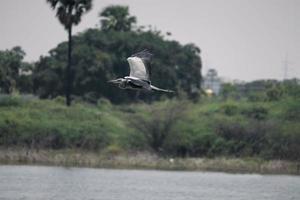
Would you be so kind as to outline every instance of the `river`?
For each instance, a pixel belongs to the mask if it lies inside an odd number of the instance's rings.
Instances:
[[[300,176],[276,175],[240,174],[233,174],[209,172],[192,172],[170,171],[140,170],[116,170],[106,169],[76,168],[37,166],[18,166],[2,165],[0,168],[0,200],[101,200],[203,200],[292,200],[300,200]]]

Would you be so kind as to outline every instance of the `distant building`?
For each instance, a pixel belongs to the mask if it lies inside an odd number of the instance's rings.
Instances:
[[[220,93],[221,87],[221,79],[222,78],[218,77],[217,71],[214,69],[210,69],[206,72],[208,73],[203,77],[203,88],[205,92],[209,95],[213,95],[211,94],[218,95]]]

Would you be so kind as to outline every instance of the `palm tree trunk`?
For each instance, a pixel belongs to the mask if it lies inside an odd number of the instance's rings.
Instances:
[[[71,105],[71,101],[72,85],[72,71],[71,69],[72,59],[71,55],[72,51],[72,26],[70,25],[68,29],[68,62],[66,70],[66,101],[66,105],[69,106]]]

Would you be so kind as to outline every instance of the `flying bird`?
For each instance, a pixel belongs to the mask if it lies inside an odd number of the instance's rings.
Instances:
[[[151,59],[152,55],[148,50],[144,50],[142,51],[137,53],[127,58],[128,64],[129,62],[130,72],[129,76],[125,76],[124,78],[120,78],[113,80],[107,81],[116,85],[120,88],[123,89],[129,89],[147,91],[153,91],[166,92],[170,93],[174,91],[159,88],[151,84],[150,77],[150,67],[149,63]]]

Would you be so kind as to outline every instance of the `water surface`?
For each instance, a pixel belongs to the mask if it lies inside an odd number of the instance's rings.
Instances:
[[[274,175],[240,174],[233,174],[206,172],[185,172],[141,170],[115,170],[103,169],[75,168],[32,166],[11,166],[5,165],[0,167],[0,200],[74,200],[180,200],[224,200],[228,199],[233,200],[300,200],[300,176]]]

